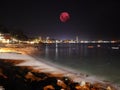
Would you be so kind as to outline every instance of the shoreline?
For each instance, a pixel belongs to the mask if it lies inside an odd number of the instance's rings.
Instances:
[[[90,76],[87,74],[80,72],[77,71],[77,70],[64,66],[61,65],[57,63],[53,63],[49,61],[45,61],[44,59],[34,56],[31,57],[33,57],[37,60],[46,64],[54,67],[64,71],[71,74],[75,75],[76,77],[87,78],[92,78],[92,76]],[[95,81],[100,82],[104,82],[100,80],[101,81],[99,81],[95,79],[94,78],[93,83]],[[68,76],[69,76],[69,75],[68,74]],[[78,80],[77,79],[77,81],[78,81]]]
[[[79,73],[77,70],[64,66],[61,65],[57,63],[53,63],[49,61],[46,61],[43,59],[33,55],[29,55],[39,61],[51,66],[52,66],[58,69],[65,71],[68,75],[65,76],[69,77],[73,79],[73,81],[80,83],[81,83],[81,81],[89,82],[93,84],[95,83],[99,83],[111,85],[113,87],[117,88],[117,90],[120,90],[120,85],[118,84],[112,83],[111,81],[107,80],[107,79],[92,75],[87,74],[79,71]]]
[[[108,82],[108,83],[101,81],[100,80],[95,78],[96,77],[88,76],[86,78],[86,74],[85,77],[83,73],[78,74],[74,71],[73,70],[69,70],[69,68],[65,68],[58,65],[54,64],[50,62],[47,62],[43,60],[42,59],[38,61],[37,58],[36,58],[33,56],[32,56],[28,53],[21,50],[23,52],[22,55],[20,51],[20,53],[18,52],[19,50],[16,51],[19,53],[13,52],[15,51],[11,52],[4,52],[0,53],[0,59],[9,59],[7,58],[14,60],[12,59],[20,60],[24,60],[26,61],[16,65],[17,66],[31,66],[32,63],[33,64],[35,65],[32,65],[33,68],[37,70],[40,70],[41,73],[41,71],[45,73],[47,72],[48,73],[59,74],[64,76],[65,75],[71,78],[72,79],[74,80],[72,81],[76,81],[80,83],[83,81],[86,82],[90,82],[91,84],[95,83],[99,83],[107,85],[109,85],[118,89],[110,89],[113,90],[120,90],[119,87],[117,87],[113,85],[110,84],[112,83]],[[41,69],[42,69],[44,70],[42,71]],[[44,67],[46,68],[42,68],[43,67]],[[33,49],[32,51],[34,51]],[[40,59],[39,57],[38,59]]]

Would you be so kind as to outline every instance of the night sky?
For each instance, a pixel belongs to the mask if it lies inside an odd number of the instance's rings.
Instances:
[[[22,29],[28,36],[40,36],[44,37],[49,36],[50,38],[63,39],[75,39],[76,36],[79,36],[79,39],[87,40],[96,39],[120,39],[120,5],[119,0],[18,0],[14,1],[10,0],[4,0],[0,1],[0,25],[3,25],[9,28],[15,27],[18,28]],[[68,12],[70,15],[70,19],[66,22],[64,23],[59,20],[59,16],[61,12],[65,12],[64,11]]]

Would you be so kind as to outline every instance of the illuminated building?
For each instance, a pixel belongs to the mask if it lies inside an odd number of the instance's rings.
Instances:
[[[11,35],[7,33],[5,34],[0,33],[0,43],[10,43],[11,39]]]

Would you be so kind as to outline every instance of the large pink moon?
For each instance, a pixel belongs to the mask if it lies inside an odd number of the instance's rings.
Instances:
[[[60,15],[60,21],[63,22],[67,22],[70,18],[70,16],[68,12],[62,12]]]

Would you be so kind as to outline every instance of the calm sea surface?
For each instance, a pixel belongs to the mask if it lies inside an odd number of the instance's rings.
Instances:
[[[63,66],[67,67],[80,71],[87,73],[87,74],[96,76],[104,78],[107,80],[112,81],[114,83],[120,84],[120,49],[114,48],[115,47],[120,46],[119,44],[50,44],[48,45],[40,45],[39,49],[40,51],[39,55],[36,56],[40,56],[38,57],[43,58],[45,60],[49,60],[50,62],[57,63]],[[114,49],[111,48],[113,47]]]

